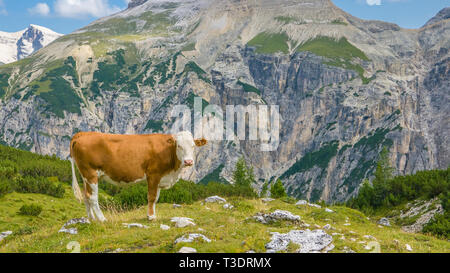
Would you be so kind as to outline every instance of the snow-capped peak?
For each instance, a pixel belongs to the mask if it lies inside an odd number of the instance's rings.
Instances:
[[[24,58],[30,55],[41,48],[49,44],[62,35],[62,34],[57,33],[48,28],[32,24],[29,27],[21,31],[11,33],[5,32],[0,31],[0,63],[8,63],[16,61]]]

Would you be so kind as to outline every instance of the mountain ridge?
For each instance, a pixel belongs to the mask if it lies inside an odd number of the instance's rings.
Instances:
[[[11,33],[7,32],[0,31],[0,48],[2,53],[0,55],[0,63],[10,63],[27,57],[36,51],[47,45],[62,35],[53,31],[52,30],[38,25],[30,24],[26,29],[16,32]]]

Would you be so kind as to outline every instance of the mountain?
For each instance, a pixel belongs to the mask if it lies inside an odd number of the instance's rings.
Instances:
[[[168,132],[172,125],[171,111],[175,105],[184,104],[192,108],[194,96],[201,96],[204,105],[215,104],[225,109],[226,105],[268,104],[280,106],[280,144],[274,152],[260,152],[260,143],[255,141],[214,141],[198,152],[196,167],[186,177],[197,182],[204,178],[229,181],[236,162],[242,155],[253,166],[259,187],[266,181],[281,178],[290,195],[311,200],[343,201],[355,196],[364,178],[372,178],[380,152],[385,146],[389,148],[392,164],[400,175],[427,169],[445,169],[449,166],[450,100],[449,84],[450,58],[449,52],[450,20],[439,20],[420,29],[409,30],[387,22],[362,20],[342,11],[328,0],[264,0],[258,1],[236,0],[150,0],[131,2],[129,9],[101,19],[69,35],[62,37],[28,58],[0,67],[0,141],[4,144],[43,154],[54,154],[65,159],[69,154],[70,137],[76,132],[90,130],[119,133],[137,133]]]
[[[36,51],[49,44],[56,39],[63,35],[58,33],[57,33],[47,28],[35,25],[31,25],[26,29],[15,33],[1,32],[0,30],[0,64],[3,63],[4,64],[14,62],[21,59],[27,57]]]
[[[425,25],[425,26],[433,24],[441,21],[450,19],[450,7],[449,7],[442,9],[437,15],[428,21]]]

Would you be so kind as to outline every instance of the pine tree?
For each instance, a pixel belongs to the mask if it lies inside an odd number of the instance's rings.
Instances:
[[[389,182],[393,177],[393,173],[394,169],[391,167],[390,162],[389,155],[389,151],[386,147],[382,147],[384,148],[380,154],[380,158],[377,164],[377,167],[375,173],[375,178],[372,183],[373,183],[374,192],[375,196],[375,206],[381,206],[383,205],[388,206],[390,202],[389,198],[390,188]]]
[[[253,188],[251,186],[255,181],[255,176],[253,171],[253,167],[248,167],[243,157],[241,158],[240,158],[236,164],[236,168],[233,174],[233,178],[234,186],[237,188],[239,188],[247,190],[253,192]]]
[[[265,182],[263,185],[260,195],[260,197],[265,197],[267,196],[268,188],[268,182]]]
[[[271,193],[271,197],[274,198],[282,198],[287,196],[286,192],[282,183],[280,179],[278,179],[271,187],[270,191]]]

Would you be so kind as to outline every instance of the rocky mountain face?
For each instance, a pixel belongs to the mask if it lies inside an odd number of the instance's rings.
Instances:
[[[14,33],[0,32],[0,64],[4,64],[14,62],[29,56],[36,51],[47,45],[62,35],[51,30],[47,28],[35,25],[30,25],[27,29]]]
[[[160,132],[168,132],[175,120],[169,116],[174,105],[183,104],[192,107],[195,95],[203,98],[203,106],[214,104],[225,110],[226,105],[280,105],[280,145],[275,152],[262,152],[258,141],[213,141],[198,153],[195,167],[186,177],[198,182],[204,178],[229,181],[237,159],[242,156],[254,167],[259,187],[266,181],[281,178],[290,195],[311,200],[343,201],[356,194],[363,179],[372,177],[381,150],[385,146],[390,149],[392,164],[400,175],[426,169],[449,167],[450,100],[449,83],[450,59],[450,21],[442,16],[418,30],[407,30],[390,23],[360,20],[340,10],[328,0],[207,0],[149,0],[131,2],[128,10],[99,20],[76,32],[62,37],[30,57],[13,64],[0,66],[0,142],[43,154],[54,154],[64,158],[68,156],[70,138],[77,131],[97,131],[126,134]]]

